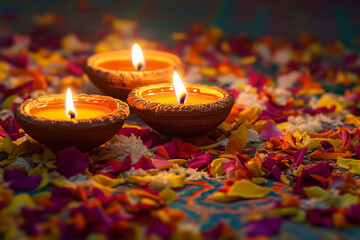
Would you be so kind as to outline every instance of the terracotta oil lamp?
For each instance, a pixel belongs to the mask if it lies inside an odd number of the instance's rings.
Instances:
[[[131,91],[127,100],[129,104],[139,118],[155,130],[166,135],[182,137],[192,137],[201,135],[209,132],[214,129],[226,119],[230,112],[235,101],[233,95],[227,91],[218,87],[196,84],[189,84],[184,86],[178,74],[175,72],[173,77],[174,81],[174,85],[166,83],[150,85],[137,88]]]
[[[129,117],[129,108],[127,104],[117,99],[106,96],[81,94],[72,98],[70,89],[68,89],[65,102],[65,96],[56,94],[28,99],[16,107],[14,114],[16,119],[20,124],[26,133],[34,139],[54,150],[61,150],[68,146],[75,146],[80,150],[84,152],[88,151],[104,143],[113,137],[121,128],[124,122]]]
[[[185,71],[183,63],[179,57],[173,54],[167,52],[155,50],[144,50],[144,55],[142,52],[140,47],[136,44],[132,47],[132,53],[128,50],[107,52],[96,54],[87,58],[84,64],[84,70],[92,82],[102,91],[106,94],[125,101],[130,91],[134,88],[157,83],[171,82],[173,72],[177,71],[181,73]]]

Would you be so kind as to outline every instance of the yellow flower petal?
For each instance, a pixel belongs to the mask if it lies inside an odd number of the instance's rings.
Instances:
[[[332,94],[325,94],[318,100],[317,105],[319,107],[325,107],[329,108],[333,106],[334,105],[336,106],[335,113],[340,113],[342,110],[343,109],[341,103],[339,99],[336,95]]]
[[[283,131],[285,131],[285,127],[292,125],[291,123],[287,122],[283,122],[276,125],[276,126]]]
[[[287,217],[296,216],[300,210],[298,208],[292,207],[288,207],[290,208],[278,208],[273,210],[269,212],[269,216],[274,216]]]
[[[309,138],[304,141],[304,146],[302,147],[308,147],[308,151],[310,151],[316,148],[320,148],[321,146],[320,142],[324,141],[328,141],[330,143],[335,147],[338,148],[342,146],[343,145],[343,141],[341,139],[323,138],[313,138],[309,139]]]
[[[93,188],[95,187],[101,189],[105,194],[110,195],[114,194],[117,190],[117,189],[102,185],[98,183],[94,183],[90,186]]]
[[[43,154],[42,154],[44,161],[55,160],[56,160],[56,156],[54,152],[50,149],[49,148],[45,148]]]
[[[251,179],[252,182],[258,185],[260,185],[265,184],[268,180],[266,178],[260,177],[255,177]]]
[[[170,216],[168,215],[166,211],[162,210],[159,210],[153,213],[153,214],[157,216],[161,221],[165,223],[169,223],[171,220]]]
[[[340,207],[342,208],[351,207],[349,206],[357,204],[358,200],[359,200],[359,196],[353,195],[349,193],[347,193],[343,195]]]
[[[164,188],[166,189],[161,190],[159,194],[159,196],[163,199],[165,204],[169,204],[173,202],[176,198],[176,195],[174,190],[168,188]]]
[[[231,130],[232,129],[231,124],[227,123],[228,122],[224,122],[220,124],[217,128],[223,131],[223,132],[227,132]]]
[[[89,178],[94,180],[100,184],[106,186],[113,187],[122,183],[125,182],[125,179],[121,178],[112,179],[112,178],[99,174],[97,174],[97,175],[89,177]]]
[[[153,206],[158,206],[158,202],[152,199],[148,198],[142,198],[140,199],[140,203],[141,203]]]
[[[144,177],[140,176],[128,176],[126,179],[131,183],[147,183],[149,181],[147,177],[145,175]]]
[[[341,168],[349,169],[350,172],[355,174],[360,175],[360,160],[353,159],[349,159],[340,157],[338,157],[337,162],[338,166],[343,167]]]
[[[221,176],[225,174],[225,173],[222,167],[222,162],[226,162],[230,161],[229,159],[225,158],[216,158],[218,159],[214,159],[211,163],[211,170],[212,176]]]
[[[38,167],[31,169],[28,174],[30,176],[36,175],[40,175],[44,173],[47,173],[47,169],[43,167],[39,166]]]
[[[245,117],[248,122],[250,123],[254,123],[258,118],[260,114],[260,109],[257,107],[249,107],[240,112],[237,116],[239,118]]]
[[[232,131],[230,136],[229,139],[234,139],[238,142],[242,149],[246,146],[247,140],[247,126],[245,122],[241,124],[236,130]]]
[[[37,188],[37,189],[41,189],[45,187],[50,183],[50,179],[47,173],[48,172],[46,172],[42,174],[42,179],[38,187]]]
[[[77,187],[76,184],[72,183],[71,181],[65,180],[57,180],[55,181],[51,181],[51,184],[58,187],[70,187],[74,189]]]
[[[212,196],[215,201],[224,202],[229,202],[239,199],[238,197],[230,197],[225,194],[227,193],[221,192],[214,192]]]
[[[8,97],[2,102],[1,106],[4,110],[5,109],[11,110],[12,106],[13,103],[18,95],[17,94],[13,94],[15,95],[12,95]]]
[[[180,166],[181,166],[187,163],[189,161],[185,159],[171,159],[167,161],[172,162],[178,164]]]
[[[271,192],[271,189],[266,187],[259,186],[247,179],[241,179],[243,180],[236,181],[230,188],[226,195],[232,197],[253,198],[261,198],[265,196]]]
[[[184,187],[184,183],[186,178],[185,175],[180,175],[172,174],[170,178],[169,185],[172,188],[180,188]]]
[[[315,186],[311,187],[304,187],[303,189],[308,198],[319,198],[329,196],[329,193],[325,190],[322,188],[318,186]]]
[[[218,142],[216,143],[204,146],[202,146],[198,147],[202,150],[205,150],[214,148],[220,145]]]
[[[33,197],[31,197],[34,202],[38,201],[37,200],[37,199],[42,198],[50,198],[52,194],[51,192],[42,191],[42,192],[37,193],[33,195],[31,196]]]
[[[1,214],[7,215],[11,215],[15,216],[20,214],[21,209],[24,207],[28,207],[33,208],[36,206],[28,194],[24,193],[14,196],[10,204],[6,207],[1,210],[0,213]]]

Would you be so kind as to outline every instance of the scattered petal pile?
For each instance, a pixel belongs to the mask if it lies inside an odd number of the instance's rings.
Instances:
[[[184,139],[161,136],[147,127],[133,116],[111,140],[90,152],[83,153],[71,145],[57,153],[38,143],[25,133],[13,117],[14,107],[26,98],[60,92],[69,87],[79,92],[90,92],[94,89],[81,67],[86,56],[92,53],[128,48],[131,40],[137,38],[137,24],[107,15],[103,18],[109,32],[103,32],[97,42],[72,34],[60,36],[50,30],[62,19],[52,14],[35,17],[36,26],[31,34],[15,35],[1,39],[0,71],[0,233],[7,239],[20,239],[27,235],[35,238],[90,239],[114,238],[137,239],[235,239],[241,237],[264,237],[282,234],[282,226],[289,224],[300,225],[309,228],[319,226],[332,228],[341,233],[347,229],[360,226],[360,139],[360,56],[344,48],[340,42],[324,46],[319,40],[304,34],[295,42],[284,42],[265,36],[255,40],[244,34],[228,39],[222,36],[222,30],[215,27],[206,28],[196,23],[188,32],[173,33],[174,46],[168,48],[158,42],[138,41],[145,48],[160,48],[179,54],[187,65],[186,82],[200,82],[224,87],[235,95],[236,103],[227,119],[213,131],[201,137]]]

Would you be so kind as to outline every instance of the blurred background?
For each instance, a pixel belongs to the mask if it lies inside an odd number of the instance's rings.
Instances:
[[[332,42],[336,40],[341,40],[345,46],[356,46],[360,35],[360,0],[315,0],[311,1],[301,0],[276,1],[266,0],[222,0],[184,0],[180,1],[172,0],[75,0],[52,1],[46,0],[0,0],[0,36],[16,33],[25,33],[34,22],[45,19],[47,14],[53,14],[57,22],[57,30],[60,34],[72,32],[84,35],[95,36],[108,29],[106,22],[113,18],[118,18],[126,20],[132,20],[138,23],[139,36],[153,40],[160,39],[164,42],[170,41],[171,33],[189,30],[192,24],[196,22],[201,23],[206,27],[217,26],[223,31],[225,37],[245,32],[254,38],[266,35],[285,38],[291,40],[296,39],[300,33],[306,32],[318,38],[324,42]]]

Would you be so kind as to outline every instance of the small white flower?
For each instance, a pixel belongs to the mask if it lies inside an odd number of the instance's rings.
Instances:
[[[236,100],[236,103],[246,105],[244,106],[251,107],[257,107],[261,110],[266,110],[265,103],[267,100],[267,98],[265,97],[259,100],[258,98],[258,94],[254,93],[241,92]]]
[[[113,143],[107,143],[106,147],[110,152],[115,154],[120,155],[121,159],[124,159],[127,155],[131,154],[131,161],[132,163],[136,163],[142,156],[151,156],[152,154],[149,150],[143,143],[140,137],[136,137],[133,134],[129,137],[123,135],[119,135],[117,136],[117,140]]]
[[[201,81],[203,78],[202,74],[200,72],[199,67],[195,66],[191,66],[190,68],[189,66],[188,72],[185,78],[184,77],[185,82],[190,83],[195,83]]]
[[[298,79],[301,75],[302,74],[298,71],[292,71],[290,72],[285,74],[281,74],[276,80],[277,82],[277,86],[280,88],[289,88],[293,87],[295,83],[296,83]]]
[[[229,141],[229,139],[227,138],[220,140],[219,143],[221,146],[227,146],[227,145]]]
[[[285,65],[290,61],[292,52],[290,49],[280,49],[275,52],[273,56],[273,62],[278,65],[283,66]]]
[[[32,168],[28,161],[25,158],[21,157],[16,157],[15,161],[12,162],[11,165],[15,165],[21,167],[25,167],[26,171],[30,171]]]
[[[318,114],[314,116],[309,115],[307,114],[299,116],[289,116],[287,121],[293,125],[287,126],[285,126],[286,133],[287,132],[291,134],[297,131],[301,132],[301,133],[306,131],[309,132],[319,132],[323,129],[322,124],[322,123],[326,123],[335,126],[342,125],[343,123],[343,116],[339,114],[333,114],[331,113],[327,114]]]
[[[254,142],[259,142],[260,140],[259,136],[257,131],[253,129],[248,129],[247,134],[247,143]]]

